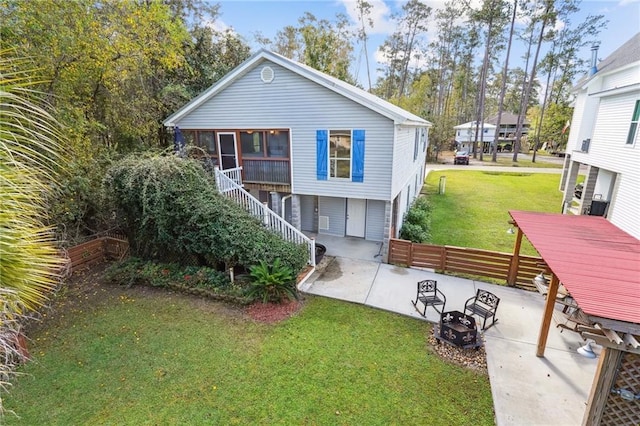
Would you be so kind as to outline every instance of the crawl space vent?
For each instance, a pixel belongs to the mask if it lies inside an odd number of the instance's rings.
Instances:
[[[261,80],[265,83],[271,83],[273,80],[275,76],[274,72],[272,68],[268,66],[266,66],[262,68],[261,73]]]
[[[327,216],[319,216],[319,229],[324,230],[328,230],[329,228],[329,217]]]

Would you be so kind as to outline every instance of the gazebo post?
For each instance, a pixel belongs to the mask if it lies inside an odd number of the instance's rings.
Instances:
[[[618,366],[619,366],[624,354],[621,350],[604,346],[599,358],[597,369],[594,378],[583,419],[582,425],[587,426],[600,424],[605,410],[606,403],[616,379]]]
[[[559,281],[556,275],[552,273],[551,281],[548,290],[543,317],[538,340],[536,357],[544,357],[544,352],[546,347],[546,343],[550,326],[556,298],[559,285]]]
[[[522,240],[523,233],[519,227],[517,229],[516,243],[515,241],[514,251],[509,267],[507,282],[508,286],[515,286],[516,281],[519,267],[519,256]]]

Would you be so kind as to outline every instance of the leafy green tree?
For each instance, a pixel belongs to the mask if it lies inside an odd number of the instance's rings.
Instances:
[[[59,110],[66,125],[77,131],[80,139],[87,137],[95,144],[129,149],[158,144],[158,122],[167,112],[158,95],[168,71],[181,66],[183,62],[182,47],[188,36],[182,21],[173,17],[168,7],[160,2],[125,2],[113,0],[97,3],[90,0],[80,0],[68,2],[36,2],[21,0],[0,0],[0,19],[8,24],[5,35],[0,43],[14,47],[20,54],[34,58],[42,68],[43,77],[47,82],[42,89],[49,95],[49,101]]]
[[[218,31],[208,26],[196,25],[189,29],[190,40],[184,44],[184,65],[170,73],[168,78],[169,84],[165,86],[162,92],[163,102],[169,111],[177,110],[181,106],[205,90],[219,80],[250,56],[250,48],[237,34],[231,31]]]
[[[384,56],[386,61],[385,78],[381,81],[385,84],[384,97],[388,99],[402,97],[410,83],[410,64],[420,53],[428,27],[427,26],[432,11],[430,7],[418,0],[411,0],[402,6],[401,11],[393,16],[397,29],[392,35],[388,37],[379,49]]]
[[[304,63],[318,70],[348,82],[353,82],[349,69],[352,59],[353,47],[350,40],[351,35],[345,15],[337,15],[335,24],[323,18],[319,20],[313,15],[307,12],[299,21],[301,26],[299,30],[304,44]]]
[[[372,4],[371,4],[365,0],[357,0],[356,5],[358,15],[358,19],[360,26],[357,32],[358,39],[362,41],[367,73],[368,89],[371,93],[372,87],[367,43],[368,37],[367,28],[373,28],[373,21],[370,15],[371,15]]]

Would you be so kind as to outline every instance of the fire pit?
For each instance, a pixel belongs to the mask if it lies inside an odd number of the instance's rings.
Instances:
[[[478,348],[481,344],[477,336],[477,330],[474,318],[459,311],[448,311],[441,314],[439,325],[434,328],[435,337],[440,341],[445,341],[453,345],[465,348]]]

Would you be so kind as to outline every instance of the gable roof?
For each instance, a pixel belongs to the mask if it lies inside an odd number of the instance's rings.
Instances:
[[[307,66],[289,59],[276,53],[261,49],[217,82],[163,121],[164,126],[174,126],[176,122],[204,103],[256,67],[265,61],[269,61],[320,85],[390,119],[396,123],[411,126],[430,127],[431,123],[426,120],[384,100],[352,85]]]
[[[518,120],[518,115],[510,112],[503,112],[501,116],[501,126],[510,125],[516,125]],[[498,114],[486,119],[486,122],[495,125],[497,122]],[[529,124],[529,120],[525,117],[523,123],[524,125]]]
[[[462,129],[475,128],[476,126],[476,121],[473,121],[465,123],[455,126],[454,129]],[[488,123],[485,122],[484,125],[481,125],[480,128],[487,129],[495,129],[496,127],[495,125]]]
[[[639,32],[603,60],[597,64],[597,70],[595,74],[591,75],[588,73],[580,79],[574,88],[575,91],[579,89],[600,76],[604,74],[608,74],[625,67],[635,62],[640,61],[640,32]]]

